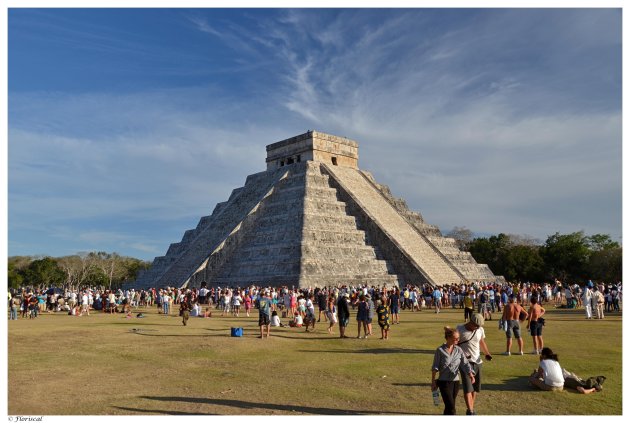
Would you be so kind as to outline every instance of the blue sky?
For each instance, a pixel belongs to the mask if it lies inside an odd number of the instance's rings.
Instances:
[[[358,140],[361,166],[444,232],[463,225],[479,234],[514,233],[545,240],[548,235],[583,230],[588,234],[607,233],[620,242],[622,221],[621,10],[613,9],[8,9],[8,254],[65,256],[80,251],[111,251],[148,260],[165,253],[167,248],[245,181],[246,176],[265,169],[265,145],[313,129]]]

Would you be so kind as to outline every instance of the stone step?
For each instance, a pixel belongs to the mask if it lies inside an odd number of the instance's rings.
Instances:
[[[186,253],[177,259],[160,278],[155,281],[156,286],[173,285],[180,286],[195,268],[196,270],[212,250],[242,221],[258,202],[262,201],[265,194],[274,186],[281,186],[286,175],[286,170],[271,171],[248,176],[246,184],[242,190],[237,191],[223,208],[212,224],[192,238],[192,233],[187,232],[184,238],[188,236]]]
[[[331,172],[347,191],[351,193],[360,205],[370,216],[397,244],[431,279],[436,284],[460,283],[461,278],[439,253],[435,251],[433,246],[415,231],[410,225],[373,185],[355,169],[336,166],[327,166],[327,170]]]
[[[300,278],[300,283],[304,286],[320,287],[346,285],[353,285],[384,286],[398,286],[399,282],[397,276],[393,275],[388,275],[384,276],[380,275],[369,275],[360,274],[356,275],[351,275],[335,276],[330,275],[308,276]]]

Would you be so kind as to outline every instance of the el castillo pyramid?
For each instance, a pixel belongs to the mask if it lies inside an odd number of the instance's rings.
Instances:
[[[152,266],[138,277],[134,285],[138,288],[174,286],[199,287],[203,281],[209,286],[236,286],[259,285],[312,287],[343,284],[396,285],[428,283],[434,285],[468,282],[494,282],[497,278],[486,265],[477,263],[471,255],[458,249],[454,239],[443,237],[438,227],[426,223],[420,214],[409,210],[404,200],[393,197],[388,187],[377,183],[371,174],[358,168],[358,143],[349,139],[314,131],[308,132],[267,146],[267,170],[248,176],[244,186],[233,190],[227,202],[218,203],[211,215],[202,217],[196,228],[185,232],[181,241],[170,245],[165,255],[154,259]]]

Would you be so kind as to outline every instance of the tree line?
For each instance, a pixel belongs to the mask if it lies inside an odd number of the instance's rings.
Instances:
[[[583,231],[566,234],[554,233],[544,243],[527,236],[502,233],[488,237],[473,237],[473,232],[464,227],[455,227],[446,235],[455,239],[461,250],[470,252],[477,262],[487,264],[495,275],[502,275],[509,281],[548,281],[557,278],[563,281],[585,282],[590,279],[614,282],[622,280],[622,247],[605,234],[585,235]],[[84,286],[99,286],[110,289],[117,289],[125,282],[135,280],[140,270],[149,268],[152,263],[114,253],[98,252],[86,252],[58,258],[48,257],[17,256],[8,257],[8,284],[10,289],[25,286],[65,286],[77,288]]]
[[[79,288],[85,286],[98,286],[109,289],[117,289],[125,282],[135,280],[139,271],[150,267],[150,262],[143,261],[135,258],[120,255],[116,253],[98,252],[84,252],[73,255],[56,258],[50,257],[14,256],[8,258],[8,282],[9,288],[17,288],[23,286],[46,287],[50,286]]]
[[[616,282],[622,280],[622,246],[606,234],[597,234],[588,236],[582,231],[565,234],[556,233],[547,237],[544,243],[530,237],[521,235],[500,234],[487,237],[473,237],[473,233],[465,227],[455,227],[446,235],[455,239],[460,249],[470,252],[477,262],[487,264],[495,275],[503,275],[508,281],[533,282],[548,281],[556,278],[562,281],[584,283],[590,279],[595,281]]]

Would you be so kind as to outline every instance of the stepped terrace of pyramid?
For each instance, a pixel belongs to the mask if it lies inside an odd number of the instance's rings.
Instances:
[[[151,267],[139,276],[135,284],[137,288],[175,286],[198,287],[204,282],[209,286],[237,286],[257,285],[314,287],[330,285],[396,285],[429,283],[434,286],[466,282],[495,282],[497,278],[486,265],[477,263],[471,255],[458,249],[454,239],[444,237],[436,226],[426,223],[420,214],[409,210],[404,200],[393,197],[388,187],[377,183],[371,174],[358,168],[358,143],[349,139],[314,131],[308,132],[267,146],[266,171],[247,176],[245,186],[233,190],[228,200],[217,204],[211,215],[202,217],[196,228],[186,231],[181,241],[170,245],[164,256],[156,257]]]

